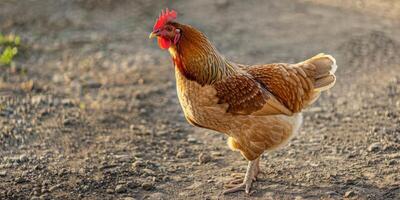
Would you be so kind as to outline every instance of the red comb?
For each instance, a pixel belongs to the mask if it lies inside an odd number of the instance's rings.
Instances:
[[[164,13],[164,10],[162,10],[160,15],[155,24],[153,28],[153,31],[155,31],[163,26],[168,22],[172,20],[176,19],[177,15],[177,12],[173,10],[169,11],[167,7]]]

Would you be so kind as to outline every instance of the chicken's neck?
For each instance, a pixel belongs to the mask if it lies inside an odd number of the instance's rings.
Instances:
[[[181,74],[187,78],[187,79],[195,81],[202,85],[211,84],[228,76],[236,72],[237,68],[235,63],[230,62],[220,55],[216,49],[203,34],[191,27],[185,27],[181,38],[177,45],[172,46],[169,51],[173,59],[176,70],[179,70]]]

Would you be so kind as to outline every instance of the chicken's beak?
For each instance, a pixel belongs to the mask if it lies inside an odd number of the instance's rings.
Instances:
[[[150,39],[154,38],[158,36],[158,34],[154,32],[151,32],[149,36],[149,40]]]

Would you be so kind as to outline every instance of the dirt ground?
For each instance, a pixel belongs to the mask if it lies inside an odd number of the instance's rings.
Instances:
[[[400,1],[392,0],[353,1],[327,0],[235,1],[221,0],[188,1],[178,0],[173,2],[138,0],[31,0],[27,1],[0,0],[0,29],[2,33],[14,33],[21,36],[23,45],[13,67],[0,68],[0,199],[229,199],[400,199],[400,20]],[[299,62],[320,52],[332,54],[338,60],[337,85],[304,112],[305,118],[301,132],[284,148],[263,154],[261,166],[263,172],[253,187],[254,193],[249,197],[242,192],[225,196],[221,194],[225,182],[230,179],[232,173],[245,173],[246,162],[239,153],[230,151],[223,134],[190,126],[186,123],[176,96],[173,68],[168,53],[160,50],[154,41],[150,41],[147,37],[160,10],[165,7],[174,8],[179,12],[179,21],[190,24],[203,31],[225,56],[237,62],[248,64],[279,62]]]

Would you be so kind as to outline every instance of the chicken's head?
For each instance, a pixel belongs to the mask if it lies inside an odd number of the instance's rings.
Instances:
[[[163,9],[153,28],[153,30],[149,36],[149,38],[152,38],[157,37],[158,41],[158,43],[161,49],[168,49],[172,44],[176,45],[179,40],[181,34],[180,33],[181,30],[173,26],[170,22],[171,22],[176,19],[177,15],[177,12],[173,10],[169,11],[168,8],[164,11]]]

